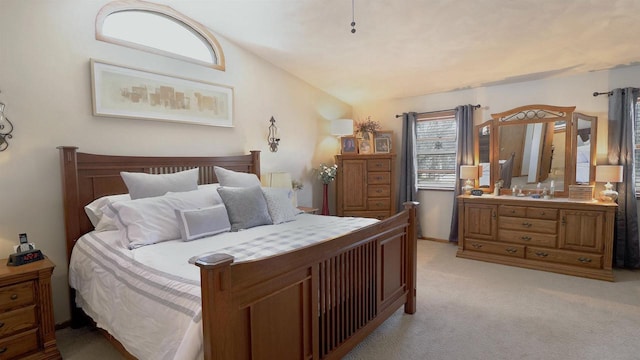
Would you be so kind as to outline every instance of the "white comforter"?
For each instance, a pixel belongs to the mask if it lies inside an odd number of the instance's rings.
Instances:
[[[378,220],[361,218],[343,218],[301,214],[296,216],[296,221],[275,225],[262,226],[234,233],[226,233],[189,242],[174,240],[129,250],[121,245],[118,231],[92,232],[79,239],[72,254],[69,271],[70,285],[77,290],[76,303],[103,328],[119,340],[130,353],[140,359],[202,359],[202,345],[200,279],[199,268],[188,262],[190,258],[212,252],[224,252],[235,256],[237,262],[272,255],[338,236],[373,223]],[[249,245],[244,249],[241,244]]]

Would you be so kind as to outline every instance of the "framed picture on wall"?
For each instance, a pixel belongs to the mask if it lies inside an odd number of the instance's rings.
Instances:
[[[169,121],[212,126],[233,127],[233,91],[232,87],[142,70],[108,63],[93,59],[91,63],[93,112],[95,116],[117,117]]]
[[[381,139],[379,138],[384,138],[388,139],[388,145],[389,151],[387,152],[391,153],[392,151],[392,145],[393,131],[389,130],[384,130],[386,131],[378,131],[375,133],[374,140]]]
[[[366,139],[358,139],[358,149],[360,154],[372,154],[373,152],[372,140]]]
[[[356,144],[357,144],[356,139],[354,136],[344,136],[342,137],[341,138],[341,153],[344,154],[355,154],[357,153],[357,149]]]
[[[380,137],[376,137],[374,140],[374,152],[377,153],[390,153],[390,145],[389,147],[390,142],[388,138]]]

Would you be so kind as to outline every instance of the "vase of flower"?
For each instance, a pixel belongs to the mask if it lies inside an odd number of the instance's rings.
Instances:
[[[321,215],[330,215],[328,201],[328,185],[336,179],[337,173],[337,164],[330,166],[323,163],[317,170],[318,174],[318,177],[321,181],[323,185],[323,201]]]
[[[379,123],[371,119],[370,115],[366,120],[358,122],[355,124],[356,131],[362,139],[372,141],[374,138],[375,132],[381,129],[381,127]]]

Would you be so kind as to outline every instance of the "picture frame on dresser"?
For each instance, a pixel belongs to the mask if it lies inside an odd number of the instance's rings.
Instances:
[[[374,153],[378,154],[379,153],[390,153],[390,142],[388,138],[375,138],[374,141]]]
[[[361,154],[367,155],[368,154],[373,154],[373,147],[370,139],[358,139],[358,153]]]
[[[341,148],[341,153],[344,154],[356,154],[357,152],[357,141],[355,137],[356,136],[344,136],[340,138]]]
[[[384,130],[382,131],[376,131],[374,137],[374,141],[378,140],[376,139],[384,138],[388,139],[388,142],[389,152],[392,152],[393,146],[393,140],[392,142],[393,136],[393,131],[391,130]]]
[[[105,62],[100,60],[91,59],[91,76],[93,111],[93,116],[98,116],[167,121],[210,126],[233,127],[233,87],[144,70]]]

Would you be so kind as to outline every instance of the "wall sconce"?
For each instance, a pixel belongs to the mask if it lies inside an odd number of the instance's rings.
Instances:
[[[270,120],[269,120],[271,124],[268,129],[269,129],[268,140],[269,148],[271,152],[277,152],[280,140],[278,136],[278,129],[275,124],[275,120],[273,116],[272,116]]]
[[[466,179],[465,184],[462,188],[462,193],[466,195],[470,194],[472,189],[474,188],[474,183],[478,176],[478,166],[474,165],[461,165],[460,168],[460,179]]]
[[[4,114],[5,103],[0,103],[0,151],[3,151],[7,149],[9,145],[7,140],[12,138],[13,125],[9,120]],[[5,131],[5,121],[9,128]]]
[[[619,165],[597,165],[596,168],[596,182],[606,182],[605,189],[600,192],[599,199],[603,202],[615,202],[618,197],[618,191],[613,190],[613,186],[610,182],[618,182],[618,183],[623,181],[623,166]]]
[[[338,137],[343,136],[349,136],[353,135],[353,120],[349,119],[337,119],[331,121],[331,134]]]

